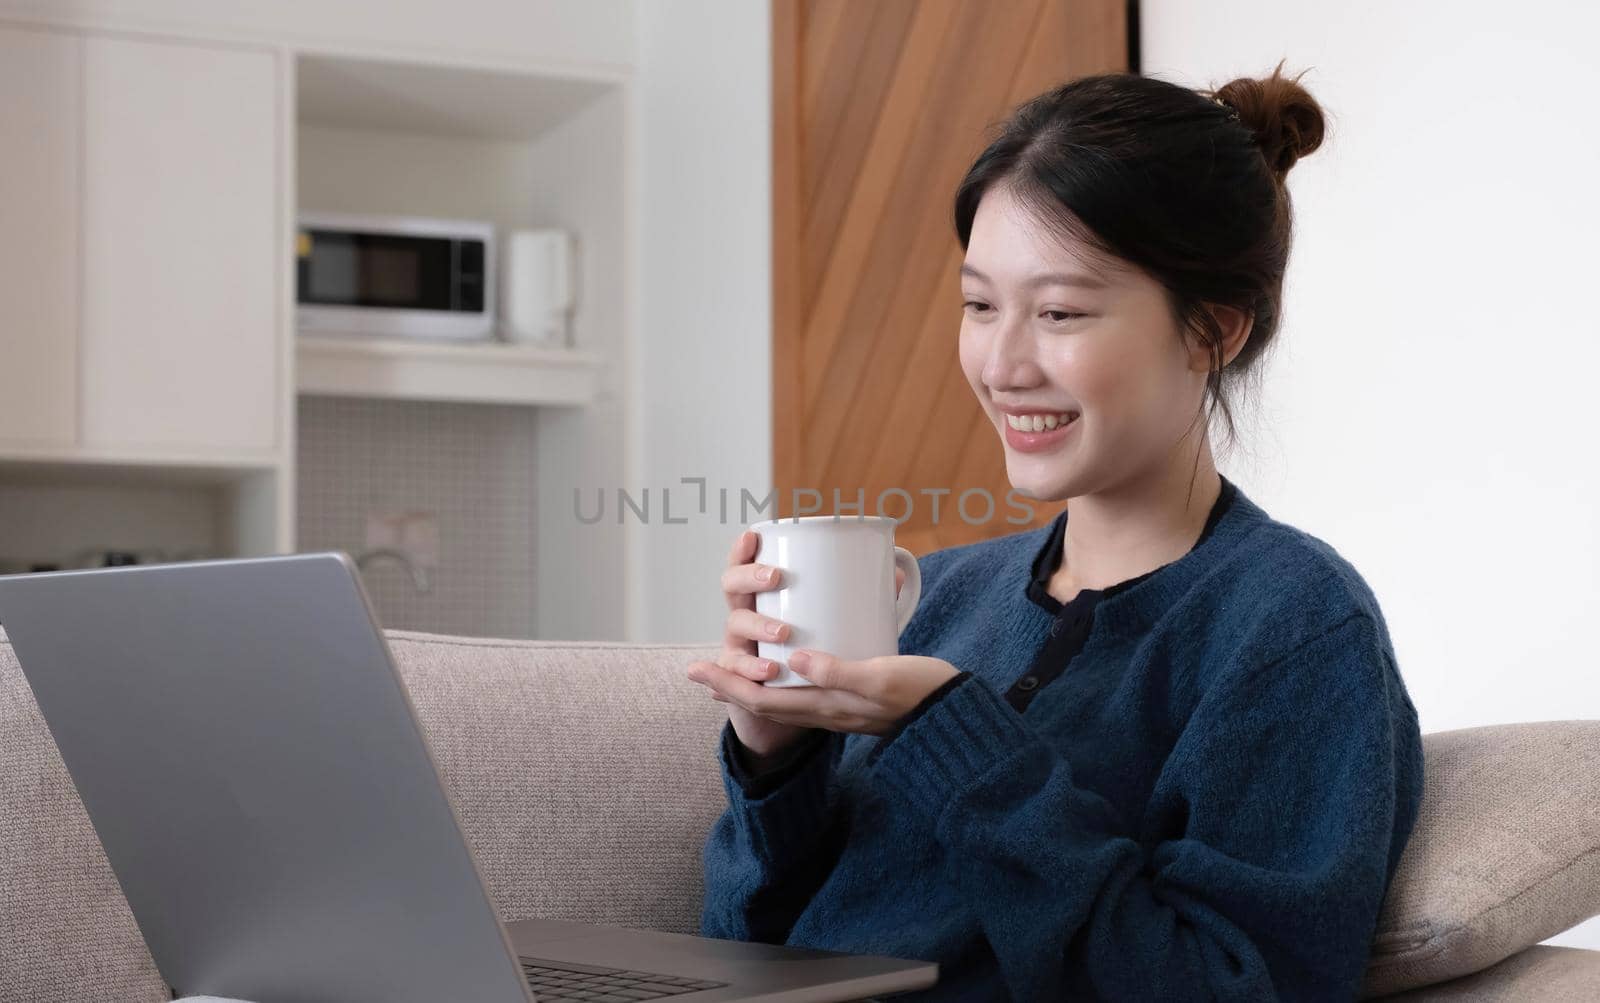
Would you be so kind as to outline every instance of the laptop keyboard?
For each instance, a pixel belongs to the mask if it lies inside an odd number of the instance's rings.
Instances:
[[[530,987],[539,1003],[559,1003],[563,1001],[582,1001],[586,1003],[629,1003],[691,993],[728,985],[723,983],[662,974],[585,965],[523,956],[519,959]]]

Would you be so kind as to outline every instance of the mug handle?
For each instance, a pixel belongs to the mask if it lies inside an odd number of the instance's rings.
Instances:
[[[916,557],[904,548],[896,546],[894,550],[894,565],[905,572],[905,580],[896,601],[897,621],[897,633],[903,631],[914,613],[920,599],[921,585],[920,569]]]

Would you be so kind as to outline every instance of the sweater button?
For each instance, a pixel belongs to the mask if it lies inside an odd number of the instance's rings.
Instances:
[[[1017,688],[1024,691],[1030,691],[1036,688],[1038,684],[1037,676],[1029,675],[1020,680],[1017,684]]]

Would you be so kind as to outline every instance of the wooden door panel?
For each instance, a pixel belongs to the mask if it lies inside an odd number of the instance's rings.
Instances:
[[[1073,76],[1128,67],[1126,3],[1109,0],[774,0],[774,476],[782,515],[795,514],[795,489],[820,491],[830,512],[835,489],[847,504],[864,491],[869,514],[881,492],[898,487],[913,495],[913,514],[897,531],[902,543],[918,553],[1015,531],[1001,443],[974,399],[957,362],[960,248],[951,223],[951,202],[960,177],[1011,107]],[[995,516],[978,526],[961,519],[955,507],[960,491],[982,487],[995,501]],[[1051,519],[1061,504],[1034,504],[1033,526]],[[936,524],[927,490],[947,489]],[[903,497],[885,505],[892,515],[904,511]],[[979,517],[987,506],[974,503],[968,514]]]

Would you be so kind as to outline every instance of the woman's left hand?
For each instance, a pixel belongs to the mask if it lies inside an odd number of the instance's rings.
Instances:
[[[941,659],[923,656],[889,655],[856,661],[842,660],[822,651],[798,650],[790,655],[789,667],[816,685],[808,687],[768,687],[706,660],[689,663],[687,677],[711,689],[713,699],[737,704],[752,713],[784,724],[882,736],[927,696],[959,672],[953,665]]]

